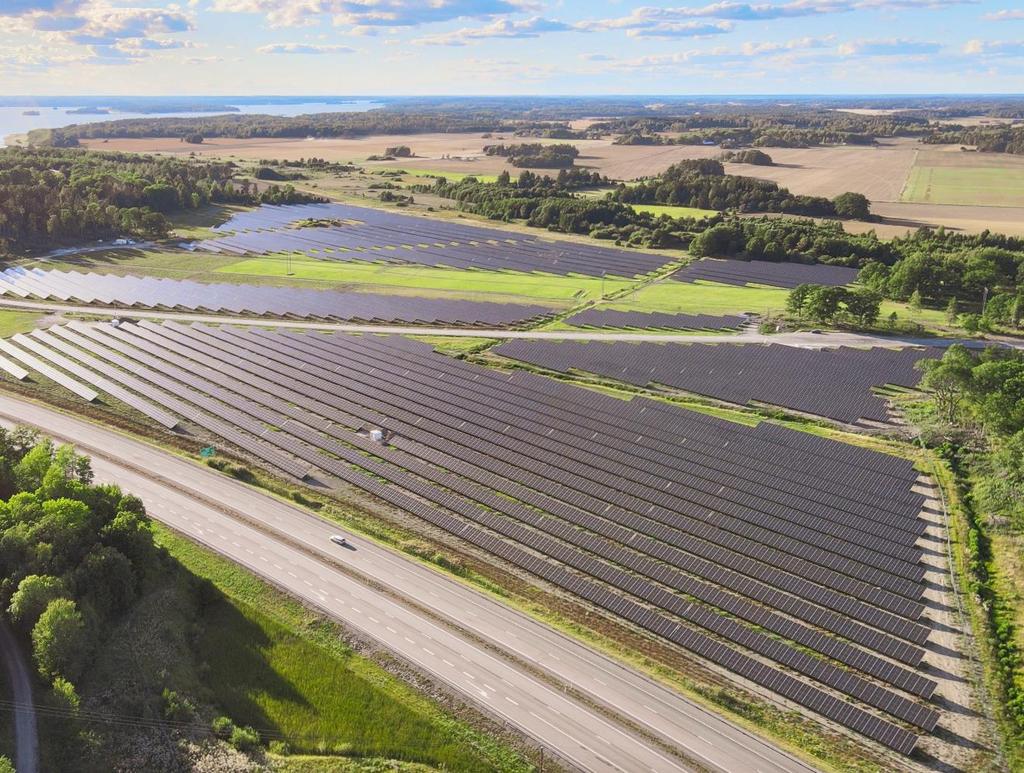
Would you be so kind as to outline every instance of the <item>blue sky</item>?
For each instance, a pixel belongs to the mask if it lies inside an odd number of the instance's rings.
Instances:
[[[0,94],[664,94],[1024,92],[1024,4],[1018,0],[679,0],[663,3],[502,0],[195,0],[0,0]]]

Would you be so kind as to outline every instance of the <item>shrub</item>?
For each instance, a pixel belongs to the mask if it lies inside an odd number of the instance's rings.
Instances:
[[[253,728],[249,726],[243,727],[234,726],[229,739],[230,744],[243,753],[247,753],[253,751],[259,747],[260,741],[259,733]]]
[[[49,681],[60,675],[70,679],[77,678],[92,652],[92,641],[82,615],[74,601],[61,597],[50,602],[32,630],[33,651],[40,674]]]
[[[231,737],[235,729],[233,721],[228,716],[222,716],[215,717],[211,723],[211,729],[215,736],[225,740]]]
[[[177,692],[165,688],[162,693],[164,717],[169,720],[177,722],[189,722],[195,717],[195,708],[192,702],[186,697],[181,695]]]

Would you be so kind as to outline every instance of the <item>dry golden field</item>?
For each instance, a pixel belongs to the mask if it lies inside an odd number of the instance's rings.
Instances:
[[[1024,157],[961,151],[958,146],[925,146],[912,139],[894,139],[872,147],[848,146],[798,149],[766,148],[777,165],[769,168],[727,163],[727,172],[771,180],[799,194],[831,197],[846,191],[860,192],[872,199],[873,211],[884,218],[882,223],[848,224],[850,230],[874,229],[884,236],[900,235],[922,226],[945,227],[971,232],[987,229],[1024,236],[1024,195],[1014,195],[1014,178],[1024,175]],[[504,158],[483,156],[483,145],[499,142],[531,142],[536,140],[497,134],[487,139],[476,133],[375,136],[353,139],[210,139],[198,147],[172,139],[89,141],[84,144],[93,149],[183,154],[244,160],[268,159],[291,160],[312,157],[360,163],[368,168],[389,167],[447,173],[493,175],[505,169],[517,173]],[[711,146],[618,146],[604,139],[572,141],[581,150],[578,165],[596,170],[612,178],[626,180],[655,175],[682,159],[718,157],[722,150]],[[369,155],[380,154],[390,145],[408,145],[417,157],[387,162],[365,162]]]

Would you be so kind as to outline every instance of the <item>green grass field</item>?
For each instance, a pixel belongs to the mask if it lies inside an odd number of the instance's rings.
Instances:
[[[422,290],[448,291],[472,294],[496,294],[540,300],[562,301],[600,297],[603,287],[606,295],[634,286],[637,281],[611,278],[603,280],[599,277],[567,276],[414,266],[328,261],[296,256],[290,261],[294,279],[319,281],[352,286],[365,285],[367,290],[379,287],[398,287]],[[218,274],[232,274],[238,277],[285,277],[289,264],[282,255],[245,259],[215,269]]]
[[[28,312],[5,310],[0,310],[0,337],[7,338],[18,333],[26,333],[35,328],[37,321],[44,315],[34,312]]]
[[[704,218],[719,214],[717,211],[690,207],[665,205],[643,204],[631,204],[632,209],[637,212],[646,212],[656,216],[667,215],[673,218],[683,217],[694,218]]]
[[[1024,206],[1024,175],[1018,169],[984,168],[967,168],[914,166],[902,193],[902,200],[906,202],[954,205],[1004,206]]]
[[[685,282],[666,280],[642,288],[609,304],[608,308],[623,310],[656,311],[660,312],[722,315],[749,312],[763,314],[767,311],[778,312],[784,309],[788,293],[787,289],[756,286],[734,286],[703,281]]]
[[[414,177],[443,177],[450,182],[458,182],[463,180],[468,177],[475,177],[479,182],[488,183],[492,183],[497,181],[497,175],[480,173],[464,172],[448,172],[436,170],[422,169],[416,169],[404,167],[396,167],[407,173],[407,176]],[[516,171],[511,169],[510,174]]]

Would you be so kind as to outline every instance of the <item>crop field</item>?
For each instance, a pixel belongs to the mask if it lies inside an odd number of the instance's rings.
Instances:
[[[10,340],[4,351],[37,357],[64,371],[62,382],[83,396],[116,383],[137,411],[186,432],[198,425],[292,477],[353,485],[576,596],[614,619],[626,620],[658,638],[901,753],[907,753],[941,721],[932,699],[940,685],[927,670],[930,629],[925,611],[926,580],[939,581],[916,542],[928,526],[919,518],[925,497],[913,490],[918,476],[911,462],[764,423],[747,426],[643,398],[625,401],[527,372],[503,372],[438,354],[426,343],[395,337],[285,333],[169,323],[105,324],[74,322]],[[371,441],[366,429],[381,427],[384,442]]]
[[[917,143],[911,140],[884,140],[877,146],[848,146],[797,148],[763,148],[777,165],[768,167],[733,164],[727,165],[730,173],[770,180],[798,194],[832,197],[847,191],[862,193],[873,201],[894,201],[899,199],[905,181],[914,162]]]
[[[915,165],[908,180],[902,196],[903,202],[925,203],[951,205],[972,205],[1016,207],[1024,207],[1024,168],[948,167]]]

